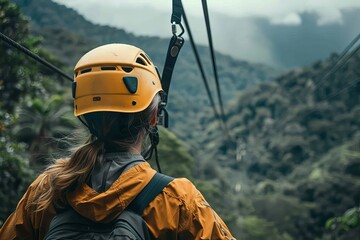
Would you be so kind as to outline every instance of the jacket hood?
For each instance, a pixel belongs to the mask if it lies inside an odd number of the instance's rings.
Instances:
[[[147,184],[155,174],[156,172],[146,161],[133,167],[126,171],[113,183],[109,189],[104,192],[99,193],[86,184],[79,186],[73,191],[67,194],[67,199],[72,208],[76,210],[81,215],[93,221],[102,222],[109,222],[118,217],[137,195]]]

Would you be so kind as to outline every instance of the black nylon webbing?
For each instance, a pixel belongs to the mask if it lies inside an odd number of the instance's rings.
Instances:
[[[172,76],[174,68],[178,55],[179,52],[184,42],[183,38],[175,35],[174,34],[170,41],[169,45],[165,62],[165,64],[162,75],[161,84],[162,82],[162,87],[166,94],[164,97],[164,101],[167,102],[167,97],[169,93],[170,83]]]
[[[183,32],[179,35],[176,35],[176,32],[173,31],[173,35],[170,40],[166,58],[162,75],[161,80],[162,87],[165,93],[163,101],[166,107],[169,92],[170,84],[175,64],[180,51],[183,44],[184,40],[181,36]],[[171,23],[179,24],[183,31],[181,23],[181,18],[183,14],[183,6],[181,0],[173,0],[173,9],[171,17]]]
[[[144,210],[155,197],[175,178],[159,173],[156,173],[152,179],[150,181],[145,187],[136,197],[130,204],[127,208],[127,209],[131,210],[140,215],[141,215]]]
[[[179,24],[181,22],[181,18],[183,10],[182,8],[183,8],[181,0],[173,0],[172,3],[173,10],[172,12],[171,19],[171,23],[176,22],[174,23]]]

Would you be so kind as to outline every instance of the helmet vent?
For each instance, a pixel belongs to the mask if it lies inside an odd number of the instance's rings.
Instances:
[[[136,59],[136,63],[146,66],[147,65],[143,59],[144,58],[139,57]]]
[[[123,71],[124,71],[128,73],[129,73],[134,69],[131,67],[122,67]]]
[[[149,60],[147,56],[142,53],[140,53],[140,57],[141,55],[146,61],[149,65],[151,65],[151,61]]]
[[[87,73],[92,71],[92,68],[87,68],[89,69],[85,69],[80,72],[80,74],[82,74]]]
[[[105,66],[100,68],[102,69],[100,70],[116,70],[116,67],[114,66]]]

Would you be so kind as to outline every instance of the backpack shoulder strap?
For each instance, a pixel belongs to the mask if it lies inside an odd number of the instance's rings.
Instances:
[[[157,172],[147,185],[145,187],[136,197],[130,204],[127,208],[128,209],[140,215],[141,215],[144,210],[155,197],[171,182],[174,178],[171,177]]]

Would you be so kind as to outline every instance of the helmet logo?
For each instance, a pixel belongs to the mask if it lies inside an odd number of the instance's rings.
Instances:
[[[101,101],[101,97],[99,96],[95,96],[97,97],[93,97],[93,101]]]
[[[124,82],[126,87],[127,88],[129,92],[133,94],[136,93],[136,92],[138,88],[138,81],[137,77],[131,76],[124,76],[123,79]]]

